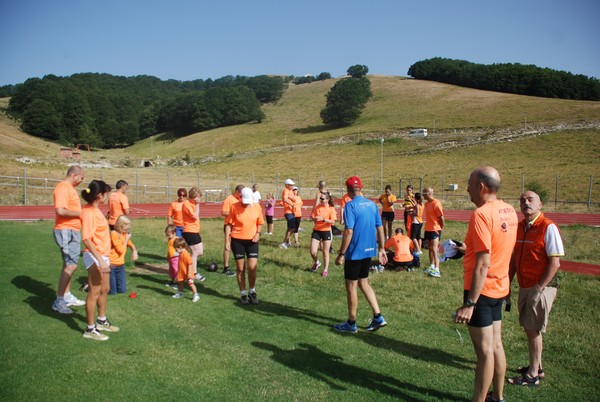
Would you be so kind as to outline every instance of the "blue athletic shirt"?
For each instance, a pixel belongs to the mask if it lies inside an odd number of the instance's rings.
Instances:
[[[345,255],[346,260],[361,260],[367,258],[372,258],[378,254],[377,243],[376,228],[382,226],[382,221],[375,203],[361,196],[355,196],[351,201],[347,203],[344,209],[344,214],[345,228],[353,230],[353,235]]]

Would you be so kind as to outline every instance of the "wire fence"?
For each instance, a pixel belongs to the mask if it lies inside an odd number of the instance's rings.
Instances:
[[[311,176],[297,174],[286,176],[279,173],[257,176],[252,173],[242,176],[218,175],[202,173],[200,170],[194,171],[148,169],[132,170],[129,177],[118,177],[115,172],[104,169],[85,169],[86,181],[94,178],[106,181],[113,186],[119,180],[126,180],[129,185],[127,194],[131,203],[137,204],[169,202],[177,198],[177,189],[196,187],[202,189],[204,202],[221,202],[239,184],[250,186],[256,184],[264,199],[269,192],[279,199],[284,186],[284,181],[289,178],[295,182],[303,199],[315,198],[318,181],[325,180],[329,190],[336,199],[345,193],[345,178],[358,173],[340,173],[337,177]],[[546,178],[523,174],[517,177],[504,177],[500,194],[504,200],[517,206],[519,195],[533,184],[537,192],[543,196],[545,208],[557,211],[595,211],[600,209],[600,196],[594,194],[594,188],[599,185],[592,176],[572,177],[562,177],[558,175]],[[364,184],[363,194],[370,198],[378,198],[386,184],[391,185],[394,193],[399,199],[404,197],[407,185],[412,185],[415,192],[421,192],[425,186],[434,188],[434,196],[444,202],[447,208],[460,209],[469,209],[473,207],[466,191],[466,178],[459,178],[450,174],[439,177],[398,177],[385,182],[379,174],[359,174]],[[0,205],[51,205],[53,189],[61,179],[51,178],[29,177],[25,168],[22,176],[0,176]]]

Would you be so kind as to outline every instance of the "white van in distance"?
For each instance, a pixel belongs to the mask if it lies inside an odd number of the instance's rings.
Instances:
[[[427,129],[420,128],[422,129],[415,129],[410,131],[409,136],[412,137],[427,137],[428,134]]]

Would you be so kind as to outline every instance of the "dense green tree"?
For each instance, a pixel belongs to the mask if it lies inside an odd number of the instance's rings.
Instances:
[[[370,81],[364,76],[359,78],[347,78],[339,80],[326,95],[326,106],[320,113],[322,121],[325,124],[339,127],[349,125],[355,122],[360,116],[368,100],[372,95],[370,87]]]
[[[319,80],[324,80],[331,79],[332,77],[330,73],[328,72],[321,72],[317,77],[316,79]]]
[[[359,78],[364,76],[368,73],[369,69],[366,65],[357,65],[359,64],[348,67],[347,74],[354,78]]]
[[[51,103],[41,99],[35,99],[28,107],[23,116],[21,126],[22,130],[36,136],[52,140],[57,140],[60,138],[61,128],[61,119],[60,115]]]

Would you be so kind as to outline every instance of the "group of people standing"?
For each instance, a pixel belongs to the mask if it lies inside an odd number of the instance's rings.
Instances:
[[[470,174],[467,191],[476,208],[471,218],[463,246],[463,304],[455,311],[454,322],[467,324],[477,357],[473,401],[502,401],[507,364],[502,341],[502,305],[510,299],[510,284],[516,274],[519,284],[518,305],[519,321],[527,336],[529,349],[529,364],[518,368],[518,376],[508,378],[508,383],[520,386],[536,386],[546,376],[542,364],[543,336],[557,291],[556,275],[564,249],[558,226],[541,212],[542,202],[534,191],[524,191],[519,200],[520,208],[525,218],[519,223],[514,207],[496,197],[500,188],[500,174],[490,166],[476,169]],[[110,196],[108,220],[99,208],[112,189],[102,180],[92,180],[80,195],[88,203],[82,208],[76,188],[84,179],[83,169],[75,165],[68,170],[66,178],[57,185],[54,194],[56,217],[54,237],[60,248],[63,260],[57,295],[52,308],[60,313],[71,314],[73,306],[86,306],[87,324],[83,337],[99,340],[109,339],[103,332],[117,332],[119,328],[111,324],[106,314],[107,294],[114,288],[110,282],[111,268],[123,265],[124,250],[129,246],[137,253],[131,242],[129,208],[125,194],[127,182],[117,182],[118,190]],[[377,205],[362,194],[363,185],[359,177],[353,176],[345,181],[347,193],[341,198],[340,220],[343,225],[342,241],[335,261],[335,265],[343,265],[348,312],[347,320],[332,327],[339,332],[357,333],[358,288],[362,292],[374,313],[366,331],[374,331],[388,324],[381,313],[375,292],[368,280],[373,258],[385,266],[390,258],[407,264],[407,254],[421,252],[420,231],[424,220],[430,263],[427,273],[433,277],[440,277],[438,247],[445,221],[441,202],[433,197],[433,189],[427,186],[420,195],[409,186],[403,202],[406,237],[400,227],[393,234],[393,206],[397,201],[389,186],[379,200],[384,210],[380,215]],[[239,184],[223,205],[224,229],[223,274],[237,277],[241,304],[257,304],[256,279],[260,238],[264,221],[257,185],[251,189]],[[197,259],[204,251],[200,234],[199,210],[202,193],[198,188],[178,190],[178,198],[169,209],[166,233],[169,240],[169,272],[178,289],[177,298],[182,298],[183,284],[187,283],[194,293],[193,301],[200,299],[193,280],[204,280],[197,272]],[[311,216],[314,224],[309,251],[313,261],[312,271],[317,271],[321,265],[318,251],[321,250],[324,267],[322,275],[327,277],[333,226],[338,218],[333,199],[324,182],[320,182]],[[293,181],[287,178],[281,199],[287,226],[282,248],[288,248],[293,234],[297,232],[298,205],[303,206]],[[71,280],[79,259],[81,241],[84,245],[83,261],[88,273],[89,292],[84,303],[70,292]],[[274,198],[270,193],[266,201],[268,234],[272,233]],[[229,255],[234,255],[236,273],[229,269]],[[115,275],[115,290],[119,291],[119,275]],[[385,249],[394,249],[394,254],[388,256]]]

